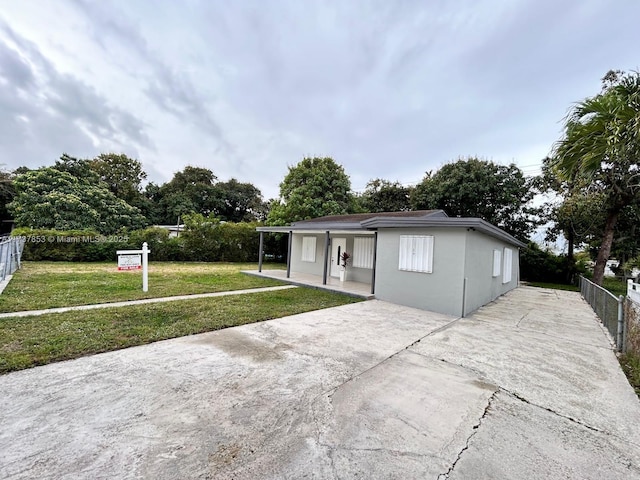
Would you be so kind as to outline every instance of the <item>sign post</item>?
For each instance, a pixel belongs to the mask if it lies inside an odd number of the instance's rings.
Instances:
[[[142,270],[142,286],[143,292],[148,292],[148,254],[150,253],[147,242],[144,242],[141,250],[119,250],[116,252],[118,256],[118,271],[129,270]]]

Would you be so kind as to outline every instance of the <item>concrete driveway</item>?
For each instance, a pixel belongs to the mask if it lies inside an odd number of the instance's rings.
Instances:
[[[469,318],[457,319],[375,300],[83,358],[0,376],[0,478],[117,479],[300,479],[423,479],[548,479],[640,479],[640,403],[619,368],[609,342],[592,311],[577,294],[523,287],[509,293]]]

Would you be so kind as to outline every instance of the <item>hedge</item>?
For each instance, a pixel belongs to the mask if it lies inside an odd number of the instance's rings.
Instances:
[[[183,232],[180,237],[169,238],[169,230],[155,227],[105,236],[91,230],[58,231],[54,230],[37,230],[24,228],[16,229],[12,232],[12,236],[23,236],[26,240],[23,259],[33,261],[116,261],[116,250],[131,249],[140,249],[143,242],[147,242],[151,252],[151,259],[158,261],[254,262],[258,261],[259,234],[256,230],[257,223],[234,223],[229,222],[213,225],[201,225]],[[286,256],[286,241],[276,236],[265,235],[265,257],[281,260]]]

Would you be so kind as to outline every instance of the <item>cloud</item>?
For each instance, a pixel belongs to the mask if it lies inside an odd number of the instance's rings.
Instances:
[[[7,23],[0,21],[0,77],[4,86],[0,91],[0,101],[8,115],[0,116],[0,129],[4,142],[3,154],[22,164],[36,166],[51,162],[50,151],[87,154],[96,149],[126,149],[131,151],[140,146],[150,148],[151,142],[145,131],[146,126],[132,114],[113,105],[83,81],[68,74],[61,73],[41,52],[36,45],[22,37],[9,27]]]
[[[371,177],[416,183],[425,172],[464,155],[477,155],[503,163],[536,164],[560,134],[560,122],[571,103],[598,92],[600,77],[610,68],[638,68],[636,49],[640,36],[634,22],[640,12],[640,4],[631,0],[620,0],[624,15],[602,0],[584,0],[575,4],[550,0],[429,2],[414,0],[297,1],[291,0],[226,2],[222,1],[91,2],[87,0],[60,0],[54,3],[8,2],[2,7],[6,21],[0,30],[0,106],[6,114],[0,118],[0,155],[15,168],[15,157],[45,164],[64,151],[77,156],[95,155],[106,150],[120,150],[140,159],[154,182],[164,182],[188,163],[209,168],[223,181],[231,177],[257,185],[266,197],[275,196],[288,167],[306,156],[331,156],[345,167],[355,188],[362,188]],[[65,19],[64,29],[50,19],[56,15]],[[601,27],[614,23],[616,35]]]
[[[194,84],[189,74],[189,68],[171,66],[161,58],[161,53],[152,51],[141,30],[113,5],[78,0],[75,5],[85,18],[90,36],[102,50],[102,54],[114,63],[123,63],[122,58],[127,58],[127,65],[121,66],[128,69],[131,64],[135,66],[138,85],[150,101],[162,110],[176,117],[181,121],[197,127],[219,143],[219,148],[224,148],[227,154],[232,148],[224,138],[223,130],[216,119],[211,107],[215,102],[215,96]]]

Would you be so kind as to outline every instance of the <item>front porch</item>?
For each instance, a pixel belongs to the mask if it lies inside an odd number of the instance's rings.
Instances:
[[[371,291],[371,284],[352,281],[339,282],[339,279],[332,277],[327,277],[327,283],[323,285],[323,280],[321,276],[311,274],[296,272],[291,272],[288,279],[286,270],[264,270],[262,271],[243,271],[243,273],[260,277],[274,279],[295,285],[336,292],[360,298],[369,299],[375,298]]]

